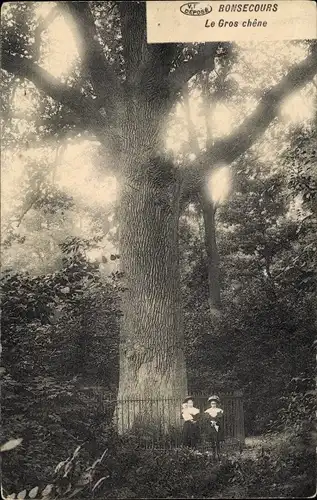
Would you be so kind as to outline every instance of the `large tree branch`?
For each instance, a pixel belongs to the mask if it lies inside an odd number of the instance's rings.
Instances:
[[[207,151],[200,154],[196,160],[183,169],[184,179],[182,194],[183,199],[188,199],[194,193],[200,190],[204,182],[205,177],[217,164],[222,163],[230,164],[247,151],[264,132],[277,116],[281,102],[293,92],[299,89],[311,80],[312,80],[317,71],[317,61],[316,46],[306,59],[291,69],[285,77],[275,86],[264,94],[254,112],[244,120],[244,122],[227,138],[216,141]]]
[[[116,1],[116,5],[119,13],[123,50],[123,55],[125,63],[126,82],[130,85],[133,85],[138,77],[139,70],[142,65],[144,65],[144,60],[148,58],[148,47],[146,43],[146,19],[145,2]]]
[[[70,2],[62,2],[65,8],[72,16],[80,36],[80,53],[85,71],[89,73],[92,85],[96,93],[99,106],[104,108],[110,119],[118,118],[117,108],[120,103],[121,97],[121,86],[118,78],[105,56],[103,49],[98,39],[98,35],[93,14],[88,2],[82,2],[72,1]]]
[[[55,7],[52,7],[48,14],[44,18],[42,15],[39,19],[37,27],[35,28],[34,37],[34,55],[35,61],[38,61],[40,56],[41,40],[42,33],[48,29],[51,24],[60,14],[60,6],[56,5]]]
[[[126,85],[129,93],[132,90],[134,94],[143,99],[152,100],[159,107],[165,104],[170,105],[169,73],[181,49],[179,44],[148,44],[146,37],[146,17],[145,2],[118,1],[116,3],[119,13],[122,39],[123,49],[123,56],[125,61]]]
[[[83,95],[79,89],[67,86],[31,60],[17,55],[13,55],[5,51],[2,54],[2,68],[8,72],[13,74],[21,78],[24,78],[34,83],[38,89],[42,91],[55,100],[71,109],[85,127],[93,131],[96,135],[103,143],[107,143],[112,147],[116,147],[119,140],[116,133],[112,128],[109,122],[99,111],[93,99]]]
[[[180,91],[194,75],[203,70],[207,70],[212,71],[215,66],[215,58],[217,54],[218,48],[218,43],[206,43],[200,47],[196,55],[195,55],[190,59],[179,66],[169,75],[169,85],[171,90],[174,94]]]

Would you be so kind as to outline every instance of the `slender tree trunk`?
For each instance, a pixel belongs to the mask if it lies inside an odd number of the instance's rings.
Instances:
[[[216,209],[212,201],[208,199],[206,195],[202,192],[200,199],[203,214],[205,233],[205,245],[207,257],[208,278],[209,288],[209,306],[212,314],[217,314],[219,311],[221,301],[220,290],[220,276],[219,263],[220,261],[216,237],[216,232],[215,215]]]
[[[208,299],[211,314],[218,314],[221,302],[220,294],[219,269],[220,258],[219,256],[216,237],[216,232],[215,215],[216,209],[213,203],[208,197],[204,189],[202,189],[198,196],[199,201],[203,215],[204,225],[204,232],[205,246],[207,257],[208,278],[209,290]],[[206,127],[206,146],[211,148],[212,140],[212,136],[210,122],[210,115],[211,111],[208,81],[208,74],[201,76],[201,83],[205,100],[204,106]],[[185,110],[187,120],[192,151],[198,156],[200,151],[198,140],[194,125],[192,120],[190,110],[189,91],[188,84],[183,93]]]

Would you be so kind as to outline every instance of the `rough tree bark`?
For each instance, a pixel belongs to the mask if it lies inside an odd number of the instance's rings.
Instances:
[[[125,290],[122,296],[122,306],[123,318],[120,335],[120,375],[118,401],[143,399],[176,398],[181,399],[186,394],[187,388],[183,335],[180,301],[180,283],[178,259],[178,226],[179,218],[180,182],[178,173],[171,162],[156,153],[160,148],[161,126],[164,116],[160,107],[143,96],[138,96],[126,103],[128,118],[125,122],[124,131],[126,146],[120,157],[121,183],[119,219],[120,262]],[[122,431],[146,414],[144,401],[141,408],[139,404],[130,411],[127,403],[122,403],[118,416],[119,431]],[[156,405],[152,411],[151,420],[158,419],[162,411],[161,405]],[[179,422],[179,400],[174,413]]]
[[[124,316],[121,328],[120,351],[120,377],[118,399],[143,399],[174,398],[181,399],[187,391],[187,387],[180,303],[180,290],[178,256],[178,238],[179,202],[177,182],[170,186],[170,192],[158,190],[149,181],[140,183],[137,187],[125,186],[122,191],[120,213],[120,245],[122,268],[126,289],[122,298],[122,309]],[[124,406],[118,422],[120,430],[132,422],[136,411],[127,415],[128,407]],[[163,410],[157,406],[158,414],[152,416],[155,420]],[[174,415],[179,419],[178,400]],[[142,410],[144,415],[144,402]]]

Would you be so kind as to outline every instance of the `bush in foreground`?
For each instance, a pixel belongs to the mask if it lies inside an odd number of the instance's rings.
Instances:
[[[88,499],[165,498],[272,498],[280,497],[287,498],[312,496],[315,491],[315,451],[313,446],[308,446],[301,436],[288,433],[283,441],[280,437],[273,442],[273,436],[254,454],[248,457],[247,453],[235,454],[216,463],[212,456],[185,449],[172,450],[164,452],[151,450],[140,450],[131,444],[121,442],[118,438],[108,443],[108,447],[91,465],[91,454],[85,446],[77,448],[71,456],[57,465],[52,479],[51,484],[34,485],[30,491],[21,491],[18,498],[45,498],[49,500]],[[8,498],[16,498],[16,494],[12,494]]]

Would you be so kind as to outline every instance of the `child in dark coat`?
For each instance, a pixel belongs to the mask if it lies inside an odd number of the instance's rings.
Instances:
[[[224,440],[223,425],[223,411],[220,407],[220,400],[218,396],[211,396],[208,400],[210,406],[204,413],[205,420],[207,425],[205,427],[207,431],[207,440],[211,443],[214,454],[218,454],[217,455],[219,459],[220,453],[220,443]]]

